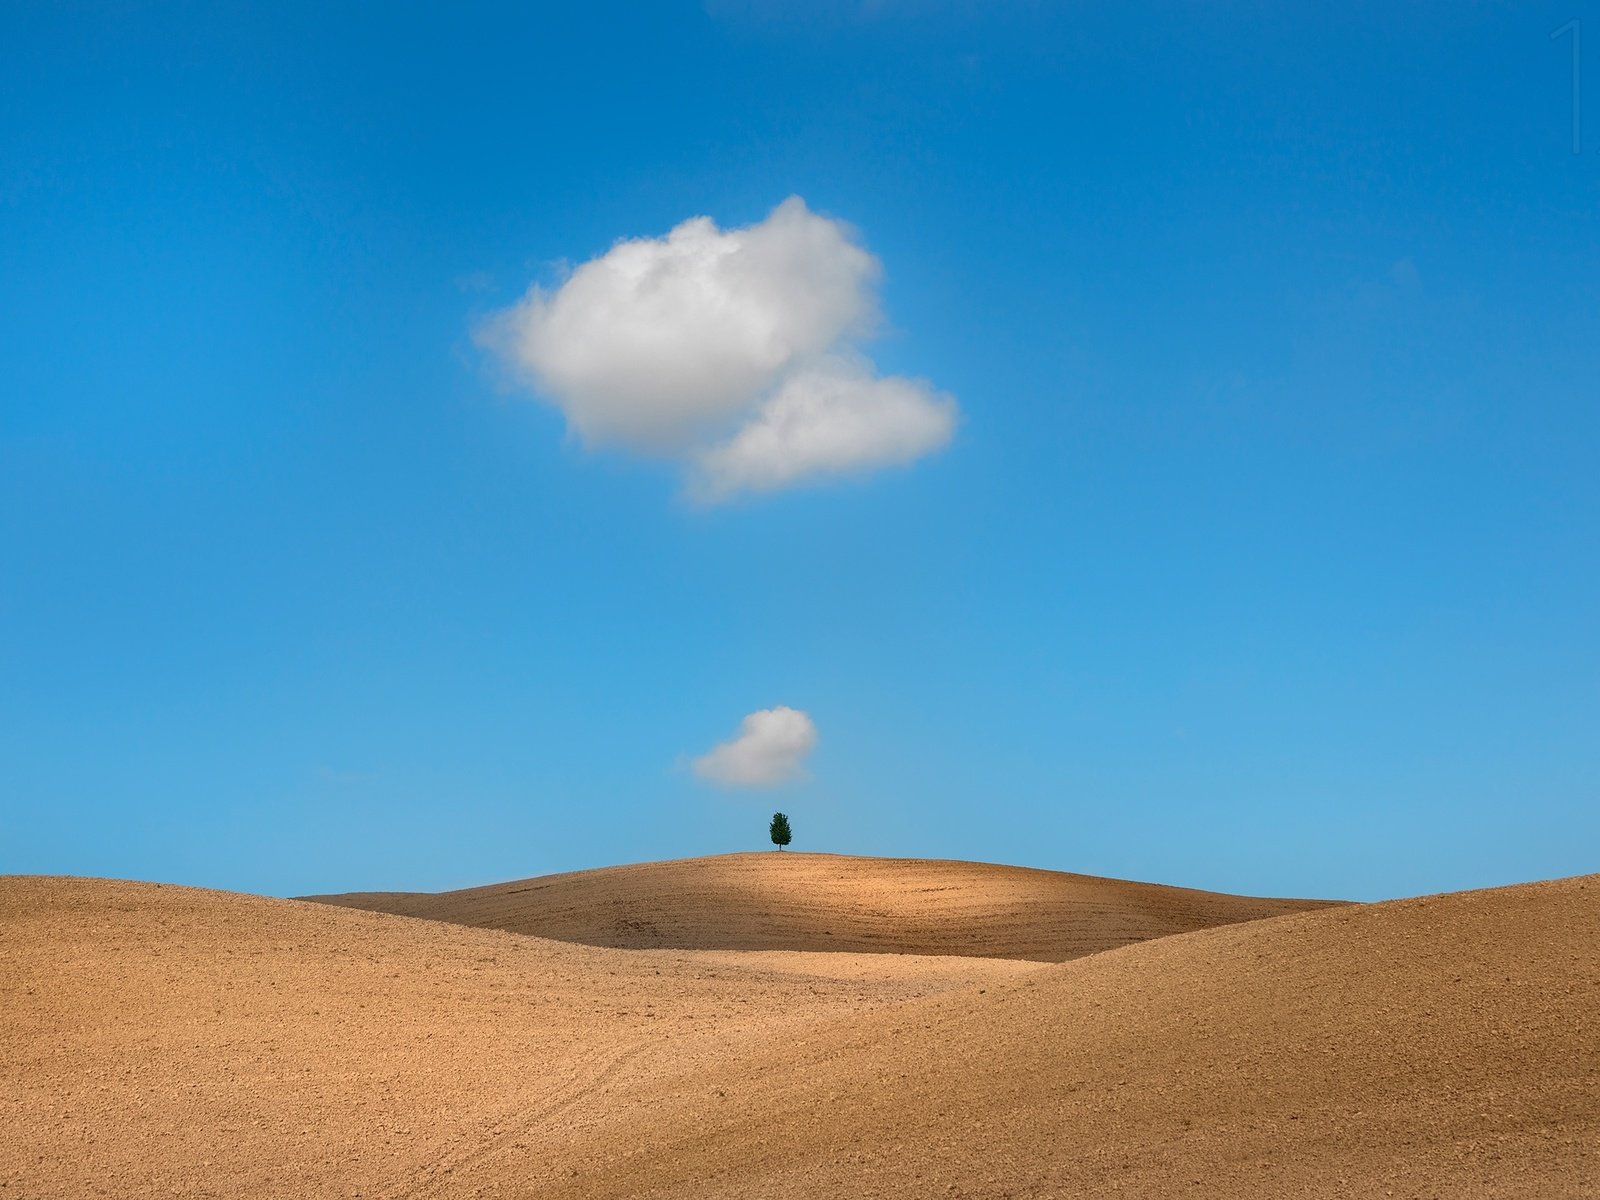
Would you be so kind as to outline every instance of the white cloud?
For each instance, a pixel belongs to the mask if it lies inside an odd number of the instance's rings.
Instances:
[[[784,706],[749,713],[743,720],[738,735],[694,760],[693,768],[701,777],[725,786],[742,787],[771,787],[802,775],[804,761],[818,742],[815,725],[805,712]]]
[[[911,379],[879,378],[855,346],[877,326],[878,260],[856,241],[848,226],[810,211],[802,199],[792,196],[755,225],[722,231],[706,216],[686,220],[663,237],[628,240],[578,267],[553,291],[538,286],[480,328],[479,341],[509,361],[520,377],[565,414],[570,428],[584,443],[681,458],[695,468],[702,495],[717,499],[739,490],[774,490],[812,476],[907,461],[944,445],[954,424],[954,401]]]
[[[716,499],[743,489],[772,491],[810,476],[839,473],[910,461],[947,444],[955,427],[956,407],[953,398],[933,391],[925,382],[899,377],[875,377],[866,363],[834,357],[791,374],[730,439],[697,455],[698,490],[705,498]]]

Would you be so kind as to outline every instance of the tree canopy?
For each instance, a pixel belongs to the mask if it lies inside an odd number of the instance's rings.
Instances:
[[[775,812],[772,818],[769,828],[771,840],[780,851],[789,844],[792,838],[792,834],[787,816],[781,812]]]

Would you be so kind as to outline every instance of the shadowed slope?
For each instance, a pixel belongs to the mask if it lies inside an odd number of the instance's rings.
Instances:
[[[824,950],[971,956],[1060,961],[1165,935],[1325,906],[1329,902],[1254,898],[1010,866],[942,860],[868,858],[826,854],[759,852],[615,867],[555,875],[445,893],[356,893],[305,899],[600,946],[642,948]]]

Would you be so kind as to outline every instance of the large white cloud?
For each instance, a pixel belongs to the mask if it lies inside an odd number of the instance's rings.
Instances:
[[[878,378],[856,345],[876,329],[879,263],[842,223],[815,214],[793,196],[757,225],[722,231],[706,216],[684,221],[663,238],[627,240],[576,268],[554,291],[537,286],[482,327],[479,339],[506,359],[537,392],[558,406],[583,442],[679,457],[694,465],[700,495],[714,500],[740,490],[770,490],[822,474],[908,461],[945,444],[954,425],[954,401],[911,379]]]
[[[721,785],[739,787],[771,787],[797,777],[802,773],[804,762],[817,743],[817,731],[811,719],[805,712],[784,706],[749,713],[743,720],[738,735],[694,760],[693,768],[700,776]]]

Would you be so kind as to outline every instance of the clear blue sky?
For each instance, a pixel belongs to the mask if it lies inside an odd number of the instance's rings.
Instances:
[[[884,2],[814,11],[767,3],[516,6],[8,4],[0,18],[0,871],[122,875],[268,892],[452,886],[602,864],[762,847],[771,810],[792,814],[796,849],[987,859],[1249,892],[1382,897],[1592,871],[1600,865],[1600,14],[1585,5],[1039,5]],[[555,408],[507,387],[473,332],[537,280],[697,215],[748,226],[790,195],[852,226],[883,267],[877,369],[928,379],[960,404],[953,441],[910,466],[708,506],[687,502],[674,464],[578,443]],[[768,791],[719,790],[687,767],[750,712],[779,704],[806,711],[819,733],[807,780]],[[1580,155],[1572,154],[1571,38],[1550,32],[1579,16],[1592,95]]]

